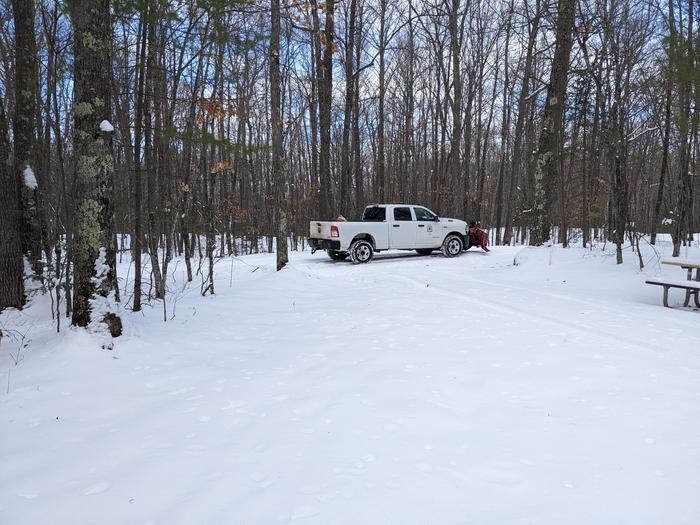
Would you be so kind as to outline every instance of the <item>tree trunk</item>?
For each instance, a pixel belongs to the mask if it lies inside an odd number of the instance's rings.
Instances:
[[[319,97],[319,117],[320,131],[319,182],[320,214],[321,218],[330,218],[332,212],[331,177],[331,160],[330,156],[331,142],[332,82],[332,69],[334,42],[334,14],[335,0],[327,0],[325,7],[325,21],[323,49],[320,65],[318,69],[319,77],[318,85]]]
[[[157,155],[155,151],[156,144],[153,133],[153,113],[158,111],[155,102],[156,58],[157,46],[155,31],[156,13],[152,7],[148,7],[146,12],[147,24],[147,48],[144,106],[144,153],[146,164],[146,174],[147,190],[146,203],[148,215],[147,231],[148,241],[147,245],[150,259],[151,271],[155,287],[155,298],[161,300],[165,299],[165,284],[161,271],[158,257],[159,239],[159,233],[156,222],[156,213],[159,207],[156,200],[157,186]]]
[[[20,182],[17,176],[17,172],[12,169],[12,157],[8,134],[7,115],[4,108],[2,97],[0,97],[0,222],[3,232],[0,242],[0,303],[0,311],[7,307],[21,308],[24,304],[23,260],[22,256],[21,229],[22,215],[20,205]]]
[[[496,237],[495,244],[500,246],[501,242],[502,214],[503,204],[505,161],[506,157],[508,132],[510,125],[511,106],[508,104],[509,96],[509,60],[510,52],[509,47],[511,32],[514,4],[513,0],[511,0],[509,7],[506,29],[504,70],[504,82],[502,99],[506,114],[502,116],[501,137],[501,157],[497,189],[495,220],[496,232]],[[506,230],[510,225],[506,224]]]
[[[285,177],[282,171],[283,154],[281,106],[280,57],[280,0],[271,0],[271,28],[269,53],[270,69],[270,86],[272,146],[272,177],[275,186],[276,244],[276,266],[278,272],[288,263],[286,202]]]
[[[558,0],[555,48],[539,140],[535,169],[535,204],[534,209],[535,217],[532,244],[541,244],[549,240],[551,221],[550,217],[553,192],[552,184],[558,179],[557,174],[561,166],[560,159],[562,152],[561,138],[563,134],[563,111],[565,102],[574,20],[575,0]]]
[[[76,215],[75,220],[76,234],[73,246],[75,288],[73,306],[73,325],[86,326],[91,322],[101,321],[106,323],[113,338],[121,334],[121,321],[114,311],[114,294],[117,287],[116,268],[106,263],[114,258],[113,214],[111,201],[113,167],[110,87],[111,83],[111,37],[110,0],[74,0],[71,13],[74,29],[74,84],[75,94],[73,111],[75,124],[73,141],[76,161]],[[93,319],[93,307],[101,319]]]
[[[377,199],[381,202],[386,202],[386,188],[385,157],[385,113],[386,63],[385,59],[386,47],[386,22],[387,0],[379,0],[380,17],[379,24],[379,47],[378,52],[379,56],[378,91],[378,111],[377,142],[377,170],[376,191]]]
[[[355,86],[353,65],[355,34],[355,27],[357,7],[357,0],[351,0],[349,11],[349,26],[346,37],[345,52],[345,98],[341,153],[341,173],[340,196],[339,208],[341,212],[348,213],[351,207],[351,173],[350,162],[351,158],[350,151],[350,135]]]
[[[15,80],[14,87],[16,96],[13,132],[14,150],[14,166],[16,177],[20,184],[21,208],[23,215],[21,226],[22,252],[28,256],[34,272],[38,274],[42,273],[41,257],[42,259],[41,233],[38,221],[39,214],[38,203],[37,167],[35,161],[36,98],[37,94],[37,54],[34,25],[35,21],[35,2],[27,0],[12,0],[15,31]]]
[[[452,102],[452,111],[453,129],[449,163],[450,186],[458,183],[461,177],[461,158],[460,154],[462,130],[462,94],[461,49],[458,27],[458,21],[460,4],[460,0],[452,0],[449,16],[449,23],[450,45],[452,57],[452,72],[454,88],[454,94]],[[455,193],[455,200],[454,205],[455,209],[459,209],[459,193]]]
[[[691,78],[693,50],[692,31],[693,19],[691,15],[688,21],[687,35],[682,35],[671,33],[671,44],[675,51],[673,55],[678,63],[676,72],[679,89],[679,97],[680,113],[678,118],[679,122],[679,138],[680,144],[679,151],[676,213],[674,215],[673,244],[673,256],[677,258],[680,254],[681,243],[685,243],[690,232],[689,218],[691,214],[692,200],[692,179],[690,171],[690,163],[692,139],[690,120],[691,110]],[[693,13],[693,0],[688,1],[688,13]],[[673,18],[672,11],[669,18]]]
[[[141,152],[144,88],[146,49],[146,40],[147,30],[146,21],[142,19],[140,27],[140,50],[137,69],[137,86],[135,106],[134,129],[134,163],[132,179],[132,216],[133,226],[131,240],[131,247],[134,264],[134,286],[132,311],[141,311],[142,279],[142,265],[141,261],[143,233],[142,228],[142,212],[141,208],[142,196],[142,171]]]
[[[668,164],[670,138],[671,124],[671,104],[672,100],[671,93],[671,83],[669,79],[666,89],[664,121],[664,129],[662,143],[662,158],[658,185],[651,223],[651,228],[650,243],[654,245],[656,240],[665,186]]]
[[[354,45],[356,74],[354,76],[353,101],[352,119],[353,123],[353,164],[355,184],[355,215],[359,214],[365,205],[363,167],[361,153],[360,116],[360,97],[359,93],[360,77],[360,62],[362,47],[362,6],[360,6],[358,17],[358,24],[356,34],[356,40]]]
[[[525,126],[525,118],[527,114],[527,101],[530,94],[530,81],[532,74],[535,52],[535,46],[540,25],[540,1],[535,2],[535,15],[531,23],[528,34],[527,51],[525,57],[525,68],[523,72],[523,79],[520,85],[520,95],[518,99],[518,116],[515,123],[515,136],[513,140],[513,153],[506,185],[505,217],[504,221],[505,231],[503,235],[503,244],[510,244],[513,229],[513,214],[514,202],[513,187],[517,187],[520,175],[522,161],[523,141]]]

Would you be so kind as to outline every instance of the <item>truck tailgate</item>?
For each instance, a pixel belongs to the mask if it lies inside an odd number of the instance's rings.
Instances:
[[[331,229],[332,221],[310,221],[309,237],[319,239],[331,239]]]

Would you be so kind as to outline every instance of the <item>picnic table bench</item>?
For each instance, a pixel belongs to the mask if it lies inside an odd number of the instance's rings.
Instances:
[[[685,289],[685,294],[684,307],[688,306],[692,297],[696,306],[700,309],[700,260],[683,259],[677,258],[676,259],[660,261],[663,264],[677,266],[687,271],[687,280],[660,278],[650,279],[645,282],[648,284],[662,286],[664,290],[663,303],[665,307],[670,307],[668,303],[668,293],[671,288]],[[693,278],[693,270],[696,270],[695,274],[695,278]]]

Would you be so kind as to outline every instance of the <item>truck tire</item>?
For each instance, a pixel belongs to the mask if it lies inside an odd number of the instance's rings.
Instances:
[[[373,247],[368,241],[360,239],[353,242],[351,245],[349,250],[350,258],[353,264],[361,264],[369,262],[372,258],[374,253]]]
[[[460,254],[463,250],[463,241],[459,235],[453,234],[449,234],[445,239],[442,245],[441,250],[445,257],[454,257]]]
[[[327,250],[327,253],[330,259],[334,261],[341,261],[346,260],[349,254],[346,252],[339,251],[335,250]]]
[[[416,249],[415,251],[420,255],[431,255],[431,254],[433,251],[433,249]]]

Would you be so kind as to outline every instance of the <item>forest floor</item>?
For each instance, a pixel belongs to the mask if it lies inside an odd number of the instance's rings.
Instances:
[[[34,296],[29,308],[0,315],[2,326],[26,335],[23,350],[18,336],[0,343],[0,523],[16,525],[264,525],[298,521],[306,524],[647,525],[700,523],[700,312],[691,308],[663,308],[660,288],[643,284],[650,275],[685,278],[681,269],[662,266],[648,248],[643,252],[648,266],[640,273],[637,256],[627,249],[620,267],[609,244],[606,249],[495,247],[490,255],[472,250],[455,259],[399,253],[381,254],[367,266],[331,261],[322,253],[292,252],[290,266],[277,274],[273,254],[222,259],[216,266],[216,296],[200,297],[199,278],[184,288],[182,261],[169,279],[171,294],[165,323],[161,303],[137,313],[123,312],[125,332],[111,350],[100,349],[101,336],[66,327],[56,335],[47,296]],[[682,254],[700,258],[700,247],[694,246]],[[678,306],[682,294],[677,290],[671,300]],[[667,242],[659,250],[670,256]]]

